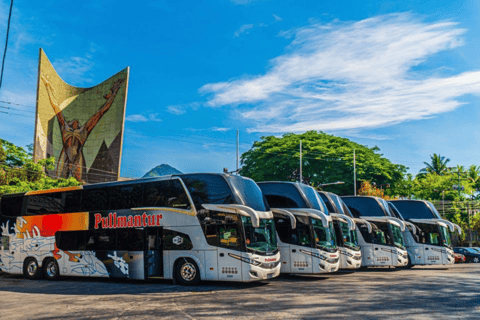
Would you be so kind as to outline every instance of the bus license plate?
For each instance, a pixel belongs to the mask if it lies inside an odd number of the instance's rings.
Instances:
[[[273,275],[275,274],[271,273],[269,274],[267,274],[267,279],[273,278]]]

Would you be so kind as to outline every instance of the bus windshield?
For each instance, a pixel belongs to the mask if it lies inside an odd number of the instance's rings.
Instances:
[[[395,246],[402,249],[405,249],[404,241],[402,233],[400,227],[396,226],[398,225],[390,224],[393,236],[393,241]]]
[[[258,186],[253,180],[244,178],[239,176],[226,176],[233,188],[237,193],[244,205],[249,207],[257,211],[270,211],[270,209],[266,201],[265,201],[261,190]]]
[[[329,222],[329,227],[327,228],[324,227],[322,221],[311,217],[311,222],[313,226],[316,245],[319,248],[331,250],[337,248],[336,244],[334,227],[332,222]]]
[[[241,217],[245,232],[246,245],[247,249],[249,249],[255,252],[272,252],[277,250],[276,232],[273,219],[260,219],[260,227],[257,228],[253,227],[252,222],[250,217],[243,216]]]
[[[439,226],[443,240],[443,245],[450,248],[452,246],[451,241],[450,233],[449,232],[446,227],[442,226]]]
[[[342,221],[339,221],[339,223],[342,233],[343,238],[344,246],[350,249],[358,251],[360,248],[358,244],[358,237],[356,231],[357,230],[350,230],[348,224]]]
[[[315,189],[309,186],[301,184],[299,184],[300,187],[303,192],[311,206],[311,208],[316,209],[321,211],[327,215],[329,214],[328,210],[325,204],[321,199],[315,190]]]

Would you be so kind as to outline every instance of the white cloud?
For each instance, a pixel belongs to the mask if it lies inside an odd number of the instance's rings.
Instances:
[[[231,128],[221,127],[215,127],[211,128],[212,131],[221,132],[226,132],[231,130]]]
[[[167,112],[177,115],[181,115],[186,113],[188,109],[197,110],[201,105],[201,103],[197,102],[193,102],[189,103],[176,105],[171,105],[167,107]]]
[[[272,14],[273,18],[274,16],[275,22],[277,22],[284,20],[283,19],[277,15],[276,14]]]
[[[467,72],[448,77],[427,76],[420,71],[413,71],[412,67],[418,66],[436,53],[456,48],[463,44],[461,36],[466,32],[453,22],[443,21],[427,23],[407,13],[380,16],[352,23],[314,24],[282,34],[292,36],[293,40],[287,48],[287,53],[271,60],[267,73],[224,82],[205,84],[199,92],[210,94],[207,104],[212,107],[236,106],[240,116],[252,123],[251,132],[301,132],[307,130],[343,131],[382,127],[411,120],[423,119],[458,108],[462,103],[456,98],[469,93],[480,94],[480,71]]]
[[[242,34],[244,33],[248,34],[250,29],[251,29],[255,26],[252,24],[243,24],[239,29],[234,32],[234,37],[238,37]]]
[[[92,57],[90,53],[87,53],[85,57],[72,57],[64,59],[57,59],[52,62],[53,65],[61,77],[65,79],[65,81],[73,84],[80,83],[90,83],[94,81],[86,74],[94,67],[94,63],[91,59]]]
[[[156,117],[159,115],[156,113],[151,113],[153,114],[149,114],[146,116],[143,114],[134,114],[126,116],[125,119],[126,121],[135,122],[148,122],[146,121],[161,122],[162,120]]]
[[[186,109],[181,106],[177,106],[171,105],[173,106],[168,106],[167,109],[168,112],[177,115],[181,115],[186,113]]]

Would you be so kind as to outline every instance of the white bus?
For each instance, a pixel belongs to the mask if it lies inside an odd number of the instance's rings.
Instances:
[[[438,212],[430,202],[421,200],[390,200],[390,208],[393,215],[398,216],[415,226],[418,232],[406,234],[406,244],[411,262],[408,266],[419,265],[452,265],[455,261],[451,241],[450,232],[458,231],[461,234],[461,229],[459,226],[441,218]]]
[[[280,274],[280,255],[277,246],[273,215],[266,203],[260,190],[253,180],[225,174],[185,174],[180,175],[92,185],[3,196],[0,201],[0,222],[2,233],[0,253],[0,269],[6,273],[21,274],[30,279],[46,278],[52,280],[57,279],[60,275],[144,279],[158,278],[171,279],[181,284],[195,284],[201,280],[252,281],[273,278]]]
[[[340,269],[357,269],[361,267],[362,255],[358,240],[357,229],[359,230],[356,224],[353,216],[348,208],[339,196],[330,192],[320,191],[319,194],[326,205],[333,219],[340,256]],[[364,222],[364,224],[369,224],[368,222]]]
[[[272,209],[278,238],[278,245],[281,255],[281,273],[306,274],[312,274],[336,272],[339,266],[339,255],[332,219],[325,205],[313,188],[301,183],[287,182],[260,182],[258,184]]]
[[[342,199],[350,210],[354,217],[363,219],[370,222],[373,232],[370,232],[366,227],[360,226],[359,242],[362,249],[362,267],[388,266],[402,267],[408,265],[408,256],[405,245],[403,233],[406,227],[405,223],[401,220],[396,218],[390,217],[384,204],[384,200],[380,198],[368,196],[341,196]]]

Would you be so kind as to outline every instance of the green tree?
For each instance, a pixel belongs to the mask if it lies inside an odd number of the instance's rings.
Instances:
[[[54,158],[43,159],[35,163],[32,158],[32,153],[5,140],[0,139],[0,195],[11,193],[24,192],[34,190],[41,190],[79,185],[80,184],[75,178],[63,179],[55,179],[48,177],[45,173],[46,170],[52,170],[54,166]]]
[[[480,189],[480,166],[472,165],[468,168],[467,173],[467,178],[473,183],[473,187],[476,189]]]
[[[431,160],[430,163],[426,162],[423,163],[427,166],[426,167],[420,170],[419,175],[422,176],[429,173],[434,173],[440,175],[442,175],[448,172],[449,170],[447,163],[450,162],[450,159],[444,157],[439,154],[438,155],[434,153],[431,157],[430,155]]]
[[[320,184],[342,181],[346,184],[329,186],[324,189],[340,194],[353,194],[353,150],[355,150],[356,160],[357,181],[368,181],[375,182],[377,186],[384,188],[388,185],[399,183],[403,178],[407,168],[402,165],[393,164],[379,153],[380,149],[376,146],[371,148],[356,143],[345,138],[338,137],[321,132],[309,131],[302,134],[287,133],[281,137],[270,136],[262,137],[260,141],[255,141],[251,149],[241,155],[242,166],[240,174],[244,176],[250,177],[256,181],[295,181],[299,179],[300,139],[302,143],[302,151],[303,181],[317,187]],[[384,192],[388,195],[388,189]]]
[[[435,173],[428,173],[419,177],[419,176],[414,180],[413,191],[415,198],[429,200],[441,200],[443,199],[448,200],[463,199],[474,191],[473,184],[470,180],[465,179],[461,180],[461,186],[465,189],[459,193],[453,186],[458,184],[458,179],[457,174],[452,172],[443,175],[439,175]]]

